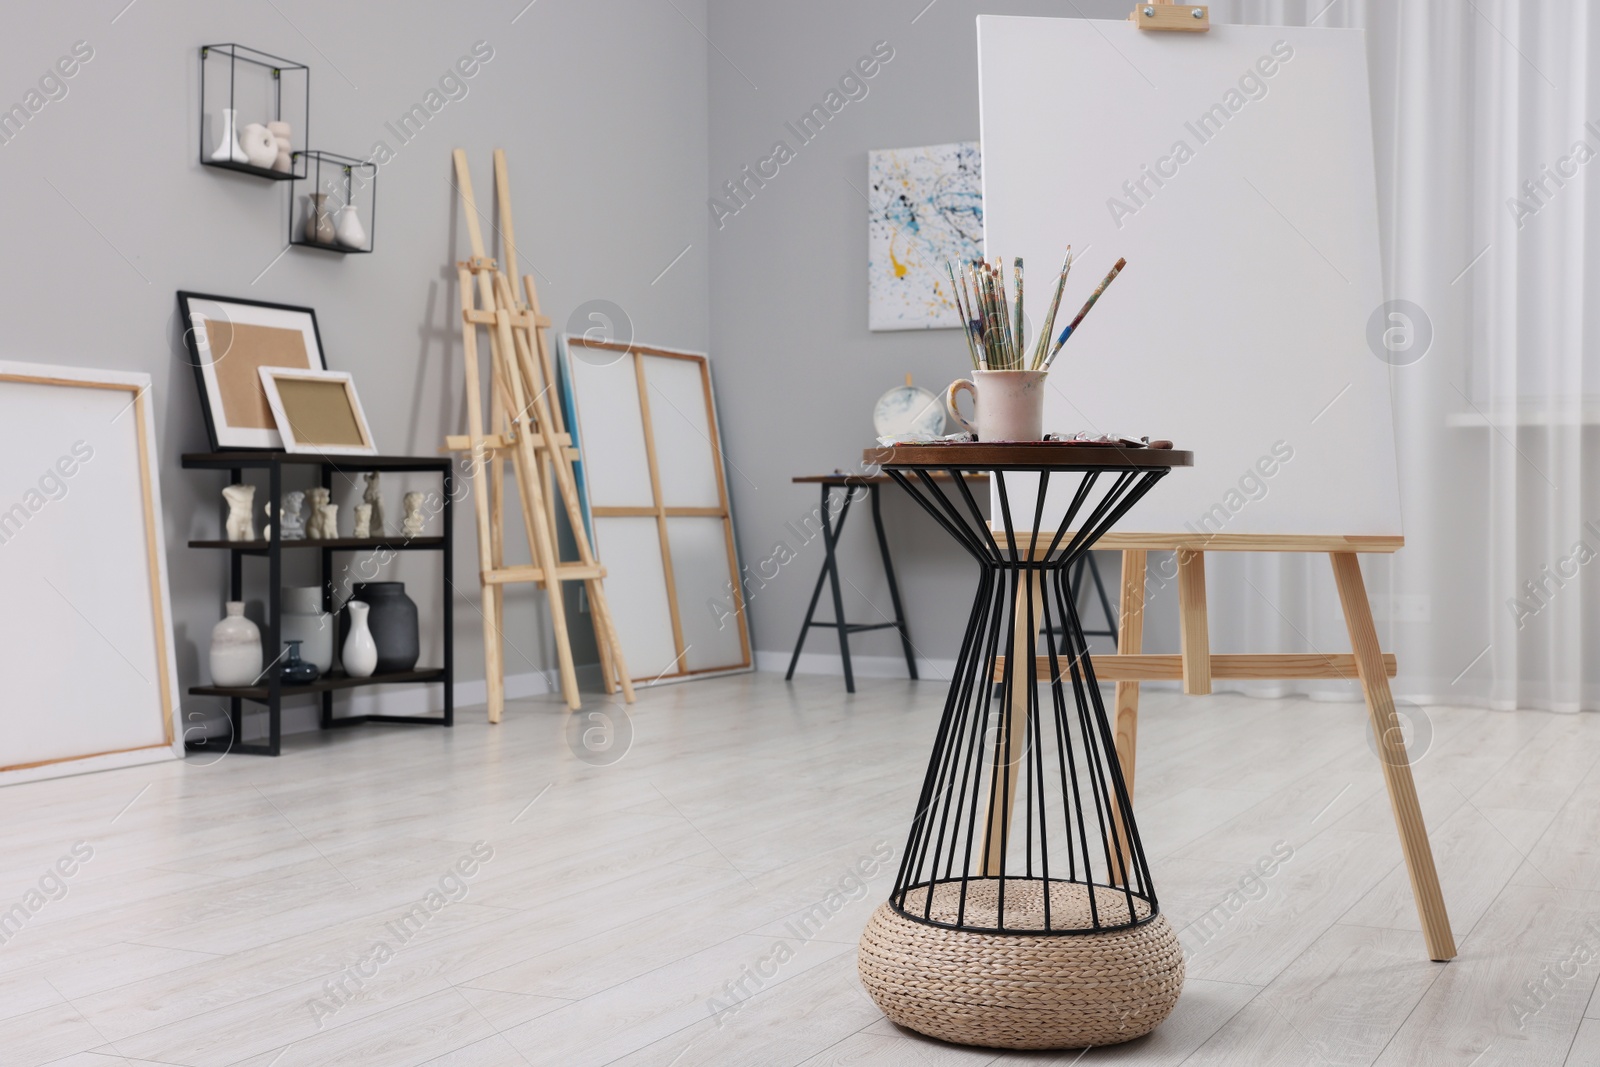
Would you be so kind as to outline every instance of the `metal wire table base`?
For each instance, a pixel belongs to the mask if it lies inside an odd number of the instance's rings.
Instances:
[[[1129,929],[1155,920],[1159,907],[1071,587],[1070,569],[1171,468],[1143,466],[1115,467],[1102,463],[1094,467],[1049,469],[992,465],[996,516],[986,516],[965,476],[979,467],[886,465],[884,470],[981,565],[980,578],[889,907],[908,920],[976,933],[1028,935],[1087,934]]]

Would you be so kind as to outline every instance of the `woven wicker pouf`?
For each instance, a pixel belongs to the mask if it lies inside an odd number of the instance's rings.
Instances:
[[[1027,936],[976,933],[909,919],[887,902],[871,917],[860,943],[857,966],[865,988],[891,1021],[932,1037],[961,1044],[1003,1048],[1066,1048],[1119,1043],[1144,1035],[1161,1023],[1177,1002],[1184,979],[1183,954],[1175,934],[1163,914],[1139,925],[1103,933]],[[1007,922],[1020,922],[1024,910],[1043,911],[1039,881],[1007,878]],[[963,917],[982,925],[994,925],[997,880],[970,883]],[[1052,885],[1052,913],[1063,922],[1076,913],[1088,920],[1088,889],[1074,882]],[[931,913],[934,920],[954,921],[958,907],[959,882],[937,885]],[[1128,917],[1125,896],[1116,889],[1096,887],[1096,902],[1102,915]],[[922,916],[927,900],[925,887],[907,895],[907,910]],[[1148,917],[1149,907],[1135,898],[1135,915]]]

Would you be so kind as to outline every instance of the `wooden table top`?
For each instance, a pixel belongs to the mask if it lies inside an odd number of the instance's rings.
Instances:
[[[890,468],[920,468],[1006,470],[1075,470],[1180,467],[1193,466],[1193,453],[1170,448],[1137,448],[1069,442],[1041,441],[998,443],[970,442],[900,445],[868,449],[863,452],[864,462]]]
[[[847,486],[885,484],[892,482],[891,477],[883,474],[871,475],[836,472],[831,474],[794,476],[792,482],[798,484],[826,484]],[[949,475],[941,471],[932,473],[934,478],[948,480]],[[972,478],[987,478],[987,472],[973,472]]]

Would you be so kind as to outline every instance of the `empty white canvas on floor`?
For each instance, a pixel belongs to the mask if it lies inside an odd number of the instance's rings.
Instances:
[[[0,782],[171,758],[181,753],[182,737],[174,722],[176,686],[147,375],[0,362],[0,604],[0,664],[6,695],[0,703]]]
[[[606,589],[620,643],[634,680],[647,682],[751,667],[748,633],[736,590],[739,577],[720,442],[706,356],[666,349],[595,342],[568,336],[563,343],[564,370],[576,415],[574,427],[583,456],[581,466],[596,547],[607,571]]]
[[[1373,353],[1384,329],[1404,323],[1384,319],[1372,141],[1363,35],[1357,30],[1217,25],[1204,34],[1141,31],[1129,22],[980,16],[978,27],[987,255],[1026,258],[1028,319],[1040,322],[1066,245],[1078,255],[1056,325],[1058,333],[1119,256],[1128,265],[1066,345],[1049,375],[1046,432],[1097,431],[1169,439],[1195,453],[1195,467],[1169,476],[1118,525],[1122,532],[1178,533],[1399,535],[1401,526],[1387,365]],[[1031,508],[1037,483],[1012,475],[1008,490]]]

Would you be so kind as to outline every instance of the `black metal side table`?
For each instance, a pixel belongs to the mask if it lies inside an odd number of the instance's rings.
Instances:
[[[286,551],[318,549],[324,611],[333,611],[331,578],[334,552],[440,551],[442,664],[356,679],[334,670],[306,685],[284,686],[277,672],[269,669],[259,684],[244,687],[190,686],[189,695],[228,699],[232,734],[229,752],[277,757],[281,748],[281,704],[284,696],[320,695],[323,730],[368,723],[453,725],[453,592],[452,461],[447,457],[327,456],[268,451],[185,454],[181,459],[184,469],[228,471],[231,485],[242,484],[246,469],[267,472],[267,500],[276,505],[282,500],[284,467],[312,467],[319,473],[319,486],[331,489],[335,472],[346,474],[370,472],[432,472],[441,478],[439,521],[443,532],[437,536],[281,540],[280,523],[273,522],[269,538],[252,541],[191,540],[188,547],[227,550],[230,556],[229,600],[243,600],[243,557],[264,557],[267,562],[266,624],[264,634],[267,649],[281,649],[281,611],[282,555]],[[370,715],[334,717],[333,692],[367,685],[436,683],[443,684],[443,711],[435,716]],[[245,701],[263,705],[267,716],[266,742],[243,742],[243,705]],[[190,749],[205,751],[215,746],[193,741]]]
[[[893,1021],[944,1040],[994,1047],[1045,1048],[1108,1044],[1149,1033],[1170,1012],[1182,988],[1183,958],[1175,933],[1161,913],[1071,587],[1071,569],[1170,468],[1192,464],[1188,451],[1041,443],[903,445],[866,453],[981,565],[979,583],[895,884],[863,935],[857,962],[867,991]],[[995,474],[995,515],[988,519],[968,483],[981,471]],[[1065,633],[1062,645],[1041,636],[1055,625]]]

